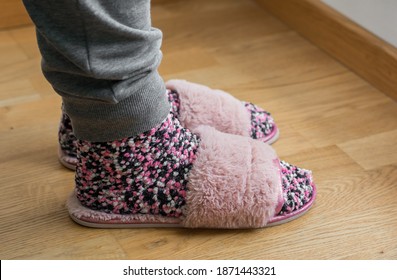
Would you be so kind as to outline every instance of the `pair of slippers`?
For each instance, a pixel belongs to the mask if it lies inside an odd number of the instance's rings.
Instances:
[[[225,92],[185,81],[173,80],[166,83],[168,98],[171,105],[170,119],[161,125],[165,128],[173,124],[174,132],[160,135],[167,137],[171,136],[170,143],[176,143],[191,132],[198,146],[181,148],[177,151],[172,147],[175,154],[192,160],[177,171],[175,166],[181,163],[174,159],[172,172],[161,177],[161,171],[157,170],[157,185],[152,188],[154,177],[144,177],[164,162],[153,160],[153,155],[141,154],[142,150],[150,150],[149,140],[156,145],[162,145],[161,139],[156,138],[161,129],[143,134],[139,140],[128,140],[100,145],[80,141],[75,138],[69,117],[63,113],[59,133],[59,160],[67,168],[76,169],[76,189],[69,198],[67,204],[71,218],[81,225],[103,228],[163,227],[214,228],[259,228],[281,224],[297,218],[307,212],[313,204],[316,196],[316,188],[310,171],[295,166],[279,160],[275,152],[269,145],[278,139],[279,131],[271,115],[254,104],[239,101]],[[169,199],[168,204],[162,204],[157,200],[168,195]],[[116,167],[116,160],[109,157],[110,149],[118,158]],[[137,165],[136,160],[130,158],[135,155],[143,158]],[[144,164],[146,173],[136,173]],[[181,170],[187,170],[185,177],[181,176]],[[132,174],[138,174],[140,182]],[[97,173],[87,170],[94,168]],[[124,154],[127,158],[118,159]],[[120,161],[124,167],[120,168]]]

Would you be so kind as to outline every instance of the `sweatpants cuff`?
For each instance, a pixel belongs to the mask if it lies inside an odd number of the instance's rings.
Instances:
[[[96,142],[103,142],[116,140],[135,136],[149,130],[158,125],[166,118],[170,111],[170,105],[166,93],[166,89],[163,81],[156,71],[147,80],[142,87],[137,89],[128,97],[117,103],[107,103],[102,101],[69,97],[63,97],[63,102],[65,111],[71,119],[74,133],[78,139]]]

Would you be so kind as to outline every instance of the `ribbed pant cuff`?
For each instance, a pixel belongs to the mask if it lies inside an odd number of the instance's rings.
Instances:
[[[149,77],[146,77],[145,82],[142,87],[134,89],[130,96],[115,104],[102,102],[97,100],[63,97],[64,109],[71,119],[74,133],[78,139],[96,142],[103,142],[132,137],[147,131],[160,124],[170,112],[170,105],[166,93],[166,89],[163,81],[157,72],[153,72]]]

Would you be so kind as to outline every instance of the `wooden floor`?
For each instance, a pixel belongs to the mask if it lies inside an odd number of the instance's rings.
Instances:
[[[318,198],[313,208],[303,217],[287,224],[262,230],[218,230],[150,229],[101,230],[82,227],[71,221],[65,208],[66,198],[73,188],[74,173],[60,166],[57,160],[57,131],[61,101],[44,79],[40,70],[40,57],[36,46],[34,28],[28,27],[0,32],[0,188],[0,259],[397,259],[397,104],[389,98],[267,13],[252,0],[188,0],[157,1],[153,3],[152,15],[154,24],[164,31],[162,74],[164,79],[181,78],[226,90],[238,98],[253,102],[272,112],[281,130],[280,140],[273,145],[282,159],[313,170],[318,188]]]

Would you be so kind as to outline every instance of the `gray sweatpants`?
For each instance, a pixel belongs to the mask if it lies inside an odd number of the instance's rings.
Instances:
[[[80,139],[99,142],[114,140],[136,135],[152,128],[162,122],[169,112],[169,104],[166,97],[164,82],[157,71],[162,55],[160,49],[162,38],[161,31],[151,27],[150,0],[24,0],[24,4],[36,27],[38,44],[42,55],[42,71],[57,93],[61,94],[66,112],[71,118],[75,135]]]

